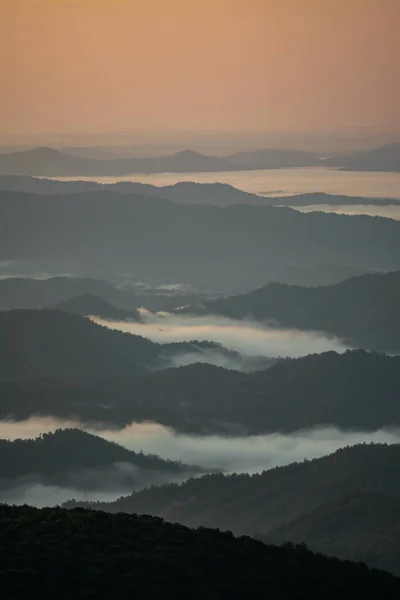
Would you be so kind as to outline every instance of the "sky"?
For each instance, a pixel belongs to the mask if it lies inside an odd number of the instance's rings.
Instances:
[[[400,78],[398,72],[400,41],[397,30],[400,16],[400,0],[0,0],[0,133],[7,136],[50,132],[120,132],[141,130],[152,131],[334,131],[361,128],[400,133]]]

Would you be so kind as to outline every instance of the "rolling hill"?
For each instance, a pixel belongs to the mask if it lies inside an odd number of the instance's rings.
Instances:
[[[319,548],[319,544],[329,553],[355,557],[362,549],[367,554],[379,553],[385,546],[385,541],[379,538],[385,533],[387,542],[395,540],[394,531],[398,531],[399,521],[400,484],[397,475],[400,468],[400,445],[363,444],[345,448],[325,457],[273,469],[257,475],[208,475],[179,484],[171,484],[137,492],[110,503],[66,503],[65,507],[89,507],[110,512],[147,513],[190,526],[218,527],[239,534],[258,535],[264,539],[278,541],[305,541]],[[376,522],[368,526],[368,514],[370,519],[376,518]],[[396,556],[400,557],[398,541],[396,543]],[[393,535],[387,525],[392,519]]]
[[[400,580],[385,572],[369,570],[365,565],[330,559],[313,553],[302,547],[288,548],[277,548],[246,537],[237,539],[230,534],[208,529],[199,529],[195,531],[146,516],[124,515],[109,515],[98,512],[55,508],[38,510],[28,507],[0,506],[0,526],[4,542],[1,551],[2,592],[5,597],[19,600],[36,593],[47,598],[76,599],[120,597],[150,598],[169,597],[177,600],[190,598],[194,600],[215,599],[226,600],[249,597],[259,599],[268,597],[289,600],[309,599],[342,600],[396,600],[400,593]]]
[[[165,482],[171,480],[181,480],[204,471],[198,467],[165,460],[158,456],[137,453],[102,438],[77,429],[60,429],[52,433],[43,434],[34,439],[19,439],[12,441],[0,438],[0,500],[12,489],[22,485],[42,484],[46,486],[75,487],[80,490],[132,490],[152,484]]]
[[[161,345],[139,336],[103,327],[79,315],[55,310],[17,310],[0,312],[0,336],[2,341],[0,359],[0,377],[4,379],[52,377],[103,377],[111,375],[128,376],[145,374],[157,368],[165,368],[170,358],[183,353],[198,352],[200,348],[218,348],[222,353],[226,350],[221,346],[206,342],[182,342]]]
[[[120,426],[136,421],[155,421],[179,431],[200,434],[242,435],[295,430],[330,425],[346,430],[361,430],[372,431],[385,427],[400,426],[399,390],[400,386],[400,358],[352,350],[341,355],[331,352],[294,359],[279,360],[268,369],[248,374],[203,364],[195,364],[134,377],[126,368],[127,357],[115,366],[113,377],[110,355],[116,357],[131,344],[141,352],[140,340],[120,338],[88,321],[75,339],[80,340],[84,333],[88,341],[80,345],[80,377],[68,377],[67,364],[63,353],[53,350],[51,359],[47,358],[34,338],[28,338],[33,356],[25,353],[25,362],[7,357],[1,362],[0,401],[0,414],[20,419],[35,415],[75,418],[88,422],[99,422]],[[94,358],[84,356],[92,342],[96,345],[94,355],[105,351],[101,344],[106,343],[108,362],[100,373],[93,368]],[[185,352],[201,343],[166,345],[165,353]],[[21,350],[14,344],[18,358],[28,343],[21,338]],[[51,377],[55,371],[55,360],[60,376],[56,379]],[[68,337],[70,346],[75,347],[77,342]],[[66,345],[59,336],[57,344]],[[154,357],[154,349],[150,344],[150,354]],[[204,352],[212,349],[203,344]],[[28,376],[36,378],[20,380]]]
[[[377,493],[369,492],[360,492],[325,504],[291,522],[286,524],[271,532],[265,537],[264,541],[270,543],[281,543],[289,539],[293,543],[306,543],[308,547],[326,554],[337,556],[344,559],[362,561],[375,568],[383,568],[399,576],[400,572],[400,497],[392,497]]]
[[[323,331],[338,336],[354,347],[359,347],[374,350],[394,352],[400,352],[400,270],[384,274],[369,274],[352,278],[334,285],[310,288],[273,283],[249,293],[210,301],[200,306],[187,307],[181,311],[187,314],[200,314],[221,315],[236,319],[251,318],[277,326],[307,330]]]
[[[27,194],[2,191],[0,195],[0,212],[3,240],[0,257],[4,261],[33,260],[50,262],[65,272],[120,272],[135,273],[136,279],[146,281],[149,277],[160,282],[187,282],[209,289],[233,286],[237,289],[248,289],[261,285],[289,265],[308,266],[331,264],[375,270],[399,269],[400,265],[400,221],[361,215],[353,216],[318,213],[303,214],[290,208],[264,207],[235,205],[224,208],[202,205],[182,206],[162,198],[105,192],[60,196]]]

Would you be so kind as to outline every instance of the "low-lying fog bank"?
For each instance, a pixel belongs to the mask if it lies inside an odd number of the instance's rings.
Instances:
[[[197,340],[202,341],[212,341],[221,344],[228,349],[240,353],[244,358],[257,357],[271,358],[280,356],[296,358],[310,354],[330,351],[343,352],[348,348],[344,342],[334,336],[318,332],[289,329],[272,328],[258,322],[250,320],[235,320],[218,316],[189,316],[166,313],[154,314],[142,309],[142,322],[110,321],[92,317],[93,321],[100,325],[145,337],[156,342],[165,343]],[[191,353],[175,356],[170,366],[182,366],[196,362],[202,362],[239,370],[248,370],[248,360],[242,364],[236,360],[230,362],[226,357],[215,351],[198,353]]]
[[[400,220],[400,205],[369,205],[363,204],[345,205],[315,204],[314,205],[296,206],[289,207],[304,213],[315,212],[323,212],[350,215],[365,215],[382,217]]]
[[[300,431],[290,434],[278,433],[260,436],[234,437],[181,435],[157,423],[133,424],[120,430],[94,429],[76,423],[51,419],[33,418],[22,422],[0,422],[0,438],[15,439],[21,438],[26,439],[36,437],[41,433],[54,431],[60,428],[79,427],[137,452],[142,451],[146,454],[157,454],[163,458],[198,465],[207,470],[220,470],[227,473],[238,472],[254,473],[305,459],[311,459],[329,454],[342,447],[362,443],[400,443],[400,429],[381,429],[374,432],[344,432],[334,427],[324,427]],[[106,469],[101,474],[103,478],[102,490],[88,491],[87,485],[79,485],[79,474],[71,481],[74,485],[62,486],[47,486],[39,479],[22,482],[11,490],[0,493],[0,502],[35,504],[41,506],[60,503],[70,499],[112,500],[134,490],[126,485],[113,488],[116,473],[107,473]],[[176,474],[163,474],[161,480],[147,483],[160,483],[177,480]]]

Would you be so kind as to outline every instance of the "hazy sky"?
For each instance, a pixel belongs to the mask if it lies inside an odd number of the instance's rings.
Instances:
[[[400,0],[0,0],[0,132],[6,135],[45,132],[94,132],[148,130],[290,130],[330,131],[358,127],[400,132],[400,79],[398,75]]]

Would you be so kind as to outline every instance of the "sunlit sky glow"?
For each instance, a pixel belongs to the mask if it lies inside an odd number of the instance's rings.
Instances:
[[[319,131],[366,127],[383,131],[400,132],[400,79],[398,73],[400,0],[0,0],[0,131],[6,135],[42,132],[110,132],[140,129],[157,130],[302,130]]]

